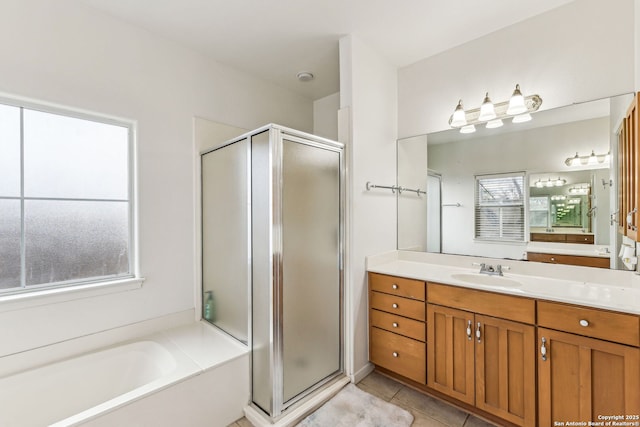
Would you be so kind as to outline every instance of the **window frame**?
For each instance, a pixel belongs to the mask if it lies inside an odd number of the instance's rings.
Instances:
[[[25,297],[31,300],[40,296],[57,295],[56,300],[66,300],[65,293],[72,292],[77,296],[68,299],[84,298],[87,291],[93,294],[112,293],[106,287],[112,286],[115,293],[119,288],[124,291],[141,287],[144,280],[140,275],[138,258],[137,177],[136,121],[52,103],[43,102],[16,96],[0,94],[0,104],[20,109],[20,194],[16,196],[0,196],[1,200],[17,200],[20,204],[21,227],[20,232],[20,249],[21,253],[20,282],[18,286],[0,290],[0,303],[11,302],[11,307]],[[74,279],[42,284],[26,285],[25,231],[24,224],[25,219],[24,206],[26,200],[75,201],[108,201],[112,199],[98,198],[94,199],[54,197],[26,197],[24,193],[24,168],[25,164],[24,141],[25,130],[24,125],[24,109],[126,128],[127,132],[127,191],[128,257],[129,273]],[[4,303],[0,310],[16,308],[4,307]],[[118,198],[119,203],[126,201]]]
[[[513,172],[486,174],[478,174],[474,175],[474,211],[473,215],[474,219],[474,241],[480,243],[488,243],[523,245],[527,243],[528,225],[528,199],[529,195],[528,186],[528,174],[524,171],[515,171]],[[496,205],[501,212],[502,217],[502,207],[511,207],[522,206],[522,239],[492,238],[478,237],[478,210],[482,207],[490,207],[487,205],[480,205],[479,194],[479,184],[481,179],[511,178],[522,178],[522,194],[520,203],[516,203],[500,205]],[[504,235],[504,229],[501,220],[500,229],[500,235]]]

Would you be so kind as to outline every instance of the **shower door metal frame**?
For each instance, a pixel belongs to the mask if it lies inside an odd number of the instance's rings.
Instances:
[[[262,408],[253,402],[253,384],[252,387],[252,405],[265,412],[270,419],[274,420],[282,416],[284,411],[302,400],[326,384],[343,375],[345,367],[345,291],[344,284],[345,240],[346,236],[345,225],[345,175],[344,144],[276,125],[269,125],[251,132],[250,138],[267,130],[269,131],[269,167],[272,198],[271,203],[271,225],[273,230],[270,248],[272,262],[270,310],[271,316],[271,346],[270,350],[271,366],[271,408]],[[293,142],[331,151],[339,154],[339,246],[338,250],[339,292],[339,369],[285,402],[283,398],[284,391],[283,342],[283,323],[278,321],[283,316],[283,284],[282,195],[283,144],[285,139]],[[254,343],[252,337],[249,342]]]

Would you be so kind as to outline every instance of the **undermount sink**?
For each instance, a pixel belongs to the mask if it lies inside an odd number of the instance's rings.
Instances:
[[[476,273],[477,274],[467,273],[458,273],[450,275],[454,279],[466,282],[472,284],[493,286],[510,287],[517,287],[522,285],[520,282],[507,278],[500,276],[495,276]]]

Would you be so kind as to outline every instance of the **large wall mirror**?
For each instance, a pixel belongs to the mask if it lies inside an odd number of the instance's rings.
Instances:
[[[495,129],[478,128],[474,134],[462,134],[455,129],[398,140],[398,186],[427,189],[426,196],[398,194],[398,249],[546,262],[535,257],[535,253],[552,253],[595,258],[600,267],[624,268],[615,255],[623,238],[617,234],[617,193],[617,131],[634,94],[628,94],[536,112],[530,122],[514,124],[507,119],[502,127]]]

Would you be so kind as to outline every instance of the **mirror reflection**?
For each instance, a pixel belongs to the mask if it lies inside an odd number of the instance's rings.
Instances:
[[[558,262],[596,267],[622,268],[615,255],[622,241],[615,222],[618,206],[616,157],[619,126],[634,95],[629,94],[534,113],[530,122],[514,124],[505,122],[503,127],[496,129],[480,129],[472,134],[462,134],[456,129],[398,140],[398,186],[428,188],[427,195],[420,200],[398,195],[398,249],[547,262]],[[426,156],[417,148],[426,146]]]

